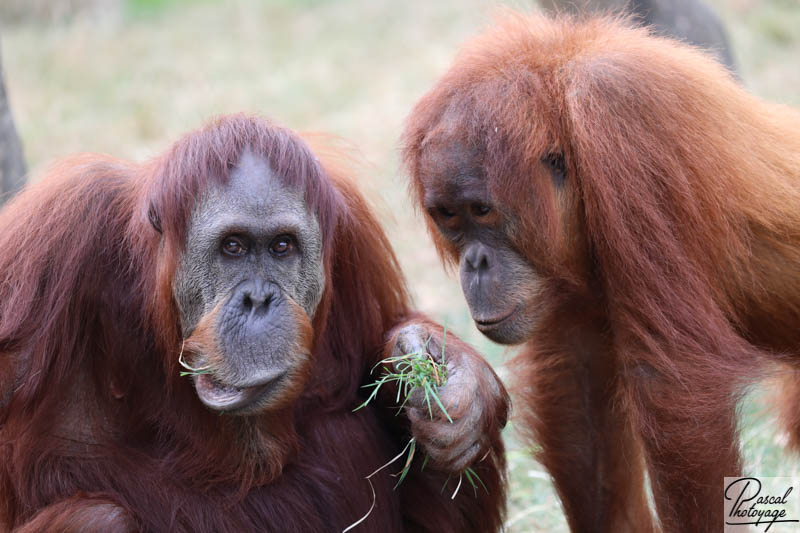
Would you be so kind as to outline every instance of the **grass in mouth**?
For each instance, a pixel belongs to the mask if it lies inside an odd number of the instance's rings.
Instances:
[[[209,365],[201,367],[193,367],[186,362],[183,358],[183,353],[184,351],[185,341],[182,345],[178,360],[179,364],[186,370],[180,372],[180,377],[190,376],[195,375],[208,374],[212,372]]]

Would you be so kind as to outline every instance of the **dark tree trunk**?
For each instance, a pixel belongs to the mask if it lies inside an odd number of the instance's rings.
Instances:
[[[0,58],[0,207],[4,204],[10,197],[24,185],[26,169],[21,143],[15,127],[8,102],[2,68],[2,61]]]

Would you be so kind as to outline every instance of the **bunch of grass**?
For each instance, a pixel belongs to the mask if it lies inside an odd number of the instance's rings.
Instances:
[[[422,349],[411,353],[387,358],[379,362],[372,370],[378,367],[384,367],[384,373],[378,381],[364,386],[373,389],[368,398],[354,410],[361,409],[369,404],[377,395],[382,386],[387,383],[397,383],[396,401],[400,410],[404,407],[412,394],[418,389],[422,391],[431,418],[433,418],[432,401],[436,403],[449,421],[453,422],[442,402],[438,391],[439,387],[444,385],[447,380],[447,369],[445,355],[446,329],[443,334],[441,362],[437,362],[426,350],[431,338],[429,337]]]
[[[449,422],[454,423],[440,397],[439,388],[445,385],[448,377],[445,355],[446,338],[447,332],[445,327],[443,334],[440,358],[441,362],[437,362],[427,350],[430,340],[430,336],[421,349],[407,354],[385,358],[372,368],[373,373],[377,367],[383,367],[383,374],[377,381],[364,386],[373,389],[367,399],[354,410],[355,411],[365,407],[375,399],[382,386],[388,383],[395,383],[397,388],[396,399],[398,414],[417,390],[422,392],[429,416],[434,419],[433,404],[437,405]],[[406,455],[402,470],[392,475],[398,477],[395,489],[400,485],[410,471],[416,451],[416,439],[412,437],[399,454],[366,477],[373,494],[373,504],[365,515],[341,532],[346,533],[360,524],[369,517],[375,506],[375,493],[371,478]],[[458,483],[450,499],[456,498],[465,477],[477,496],[478,484],[487,490],[477,473],[470,467],[459,475]],[[442,488],[443,492],[451,480],[449,475]],[[428,459],[426,455],[420,468],[424,469]]]

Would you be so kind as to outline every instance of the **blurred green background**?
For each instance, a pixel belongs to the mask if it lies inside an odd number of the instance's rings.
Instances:
[[[489,23],[497,2],[478,0],[245,0],[218,2],[209,0],[0,0],[0,42],[10,102],[23,142],[32,180],[38,179],[53,160],[77,151],[101,152],[142,161],[164,150],[173,139],[217,114],[246,111],[264,114],[293,129],[331,133],[345,139],[363,163],[361,185],[378,210],[407,274],[417,306],[481,349],[501,371],[512,352],[485,340],[472,325],[456,279],[443,270],[420,220],[409,201],[398,159],[398,137],[404,118],[413,104],[447,67],[461,41]],[[744,84],[763,98],[800,106],[800,0],[712,0],[726,23]],[[513,422],[507,431],[511,486],[507,530],[513,532],[567,530],[548,476],[515,439]],[[800,476],[800,463],[780,450],[784,437],[765,408],[763,387],[751,394],[742,409],[742,441],[750,474]],[[535,2],[518,0],[503,4],[527,10],[536,9]]]

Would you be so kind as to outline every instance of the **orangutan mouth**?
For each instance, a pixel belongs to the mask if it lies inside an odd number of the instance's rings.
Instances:
[[[509,312],[504,315],[498,317],[486,319],[473,319],[478,329],[483,332],[483,331],[495,328],[508,319],[515,315],[519,308],[519,306],[516,306]]]
[[[264,398],[278,389],[286,374],[282,373],[268,379],[264,382],[253,386],[240,387],[222,382],[210,373],[201,373],[193,376],[196,392],[200,400],[208,407],[217,411],[228,412],[242,411],[259,403]]]

